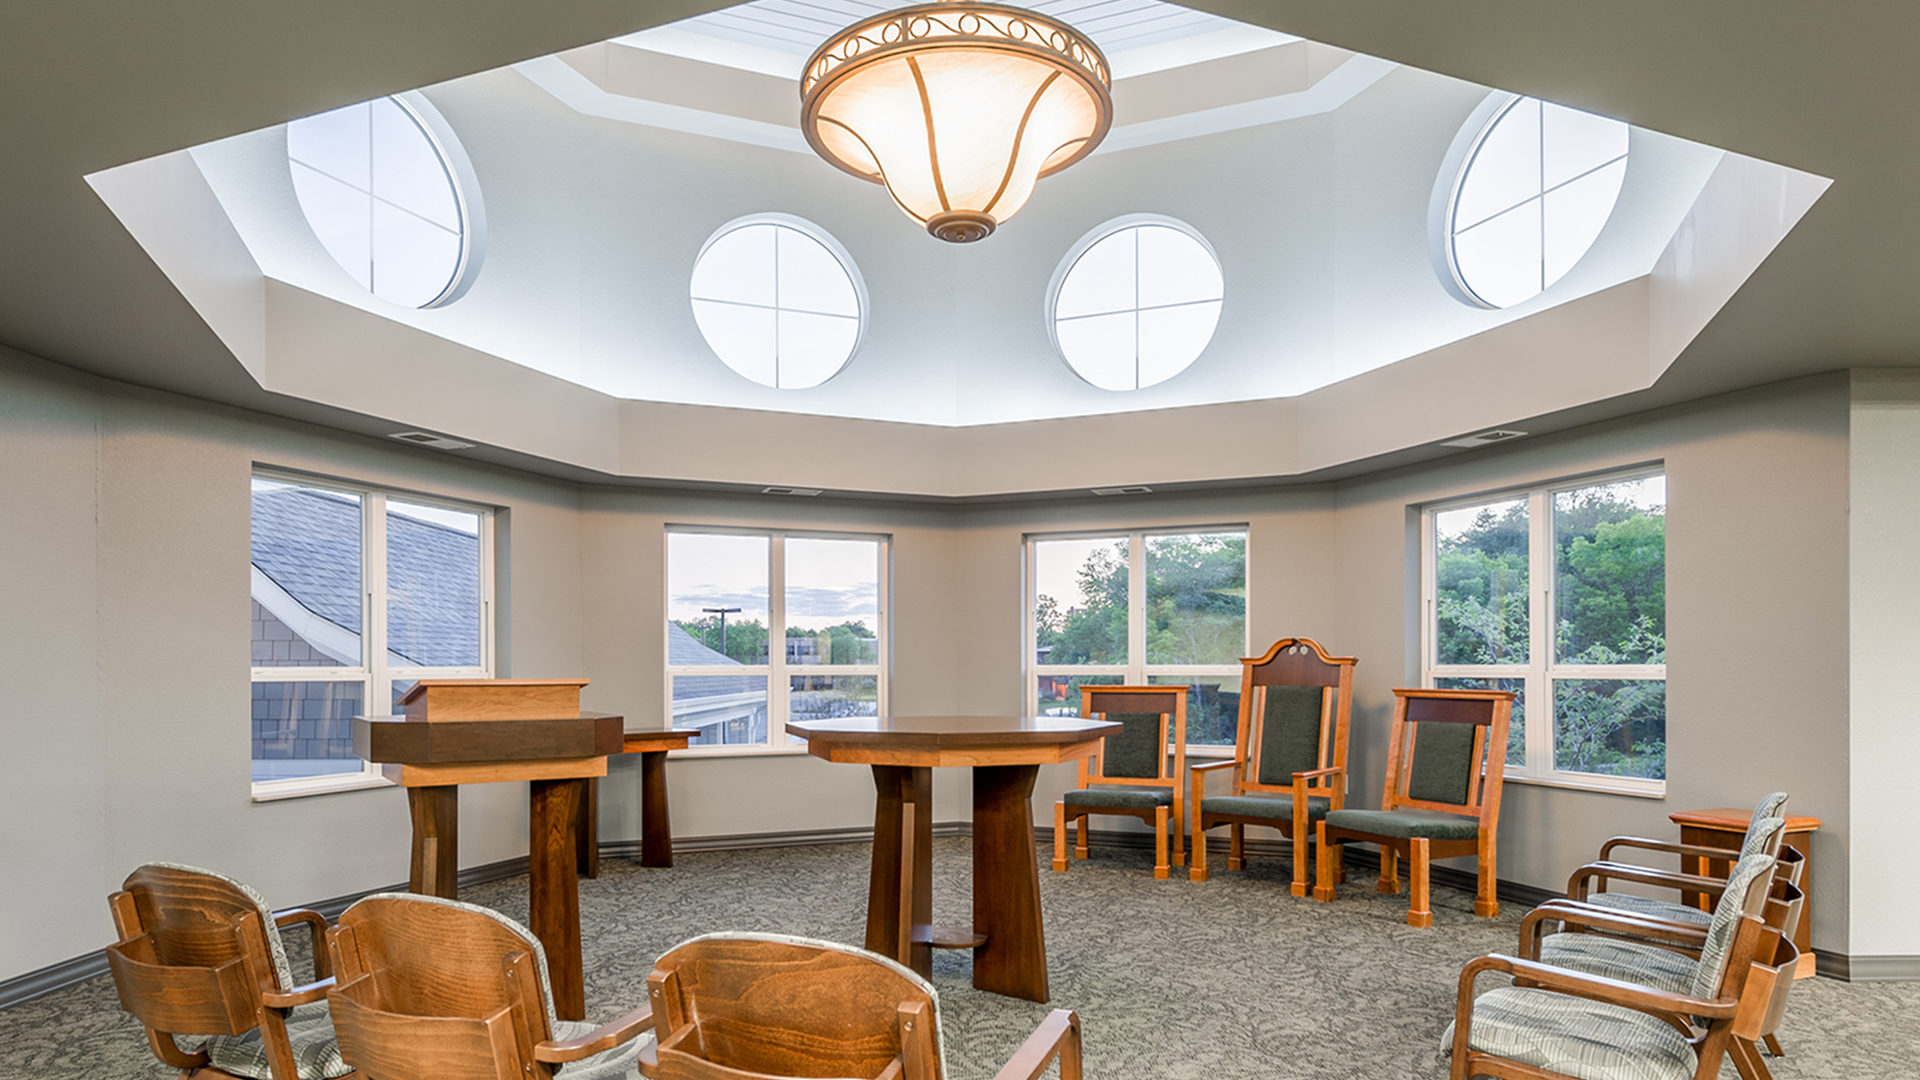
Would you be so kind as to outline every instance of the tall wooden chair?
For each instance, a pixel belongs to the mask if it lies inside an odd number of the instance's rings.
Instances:
[[[243,1077],[255,1080],[314,1080],[344,1076],[350,1071],[338,1054],[324,998],[331,985],[324,942],[325,919],[305,908],[274,913],[255,890],[215,872],[175,864],[155,863],[138,867],[108,901],[119,939],[105,951],[122,1007],[141,1021],[155,1056],[185,1076]],[[279,929],[305,923],[313,936],[315,981],[296,984]]]
[[[1121,723],[1124,731],[1105,738],[1095,759],[1080,759],[1077,786],[1056,802],[1053,870],[1067,871],[1067,824],[1076,826],[1075,858],[1088,858],[1088,814],[1135,816],[1156,830],[1155,878],[1169,878],[1169,840],[1172,865],[1184,865],[1182,776],[1185,769],[1188,687],[1183,685],[1082,687],[1081,716]],[[1172,758],[1166,750],[1172,741]]]
[[[657,1042],[655,1060],[641,1059],[641,1074],[659,1080],[770,1080],[789,1077],[875,1077],[881,1080],[947,1080],[938,997],[930,983],[909,969],[876,953],[836,943],[765,934],[717,934],[691,939],[662,956],[648,979]],[[1053,1009],[996,1075],[996,1080],[1037,1080],[1057,1057],[1061,1080],[1082,1080],[1080,1022],[1072,1010]]]
[[[645,1006],[601,1027],[557,1019],[544,949],[525,927],[490,909],[435,897],[380,893],[349,906],[327,938],[339,985],[329,994],[342,1057],[367,1080],[551,1080],[606,1080],[632,1076],[651,1024],[651,1009]]]
[[[1762,917],[1773,883],[1774,858],[1756,854],[1741,859],[1730,876],[1683,985],[1677,989],[1638,984],[1498,953],[1469,962],[1459,979],[1455,1021],[1445,1037],[1451,1056],[1451,1080],[1480,1076],[1580,1080],[1602,1077],[1718,1078],[1723,1054],[1741,1062],[1777,1009],[1798,957],[1792,943]],[[1510,976],[1516,983],[1475,996],[1475,979],[1488,971]]]
[[[1208,880],[1205,831],[1223,824],[1230,825],[1228,870],[1241,870],[1244,864],[1244,829],[1249,824],[1278,828],[1291,842],[1293,851],[1292,895],[1307,896],[1309,874],[1308,851],[1314,822],[1345,803],[1347,753],[1355,657],[1332,657],[1312,638],[1287,638],[1276,642],[1260,657],[1244,659],[1233,759],[1195,765],[1191,771],[1192,851],[1191,881]],[[1230,793],[1210,796],[1204,793],[1208,773],[1231,768]]]
[[[1499,914],[1496,893],[1496,847],[1499,809],[1513,692],[1458,689],[1395,689],[1396,705],[1389,736],[1389,760],[1380,810],[1330,810],[1319,826],[1319,863],[1314,895],[1317,900],[1333,901],[1343,842],[1371,842],[1381,847],[1379,892],[1398,893],[1397,858],[1409,858],[1411,893],[1407,924],[1417,927],[1432,926],[1429,880],[1431,859],[1475,854],[1479,865],[1475,914],[1490,918]]]

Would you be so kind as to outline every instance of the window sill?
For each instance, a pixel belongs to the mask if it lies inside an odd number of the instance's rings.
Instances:
[[[1504,775],[1505,783],[1557,788],[1637,798],[1663,800],[1666,796],[1664,781],[1656,782],[1659,787],[1629,787],[1607,782],[1603,779],[1576,779],[1569,777],[1540,777],[1509,774]]]
[[[283,787],[277,786],[261,791],[262,785],[254,785],[251,796],[251,802],[260,803],[366,789],[393,787],[398,786],[382,776],[356,773],[314,779],[310,781]]]
[[[791,745],[776,747],[764,745],[734,745],[730,746],[694,746],[670,751],[669,758],[674,760],[694,758],[707,759],[776,757],[807,756],[808,752],[804,745]]]

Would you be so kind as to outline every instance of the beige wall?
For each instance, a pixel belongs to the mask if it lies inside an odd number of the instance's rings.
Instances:
[[[12,512],[0,538],[0,659],[8,759],[49,766],[11,769],[0,802],[8,877],[0,887],[0,925],[37,930],[0,935],[0,980],[97,949],[108,937],[103,897],[137,862],[160,857],[215,865],[255,884],[277,904],[295,904],[389,884],[403,877],[407,840],[405,803],[391,788],[257,804],[248,799],[246,625],[249,470],[257,463],[501,506],[498,576],[503,675],[587,674],[589,704],[657,722],[662,706],[663,531],[668,522],[882,532],[892,537],[893,709],[904,713],[1011,712],[1022,704],[1022,537],[1031,532],[1238,523],[1250,526],[1250,632],[1255,644],[1302,632],[1361,658],[1354,753],[1356,805],[1378,798],[1389,687],[1416,679],[1414,512],[1423,502],[1659,460],[1669,472],[1670,795],[1663,802],[1514,784],[1505,812],[1502,876],[1550,888],[1612,832],[1665,833],[1670,809],[1743,804],[1776,785],[1794,792],[1793,809],[1825,818],[1816,849],[1816,944],[1848,949],[1847,575],[1848,390],[1844,376],[1803,381],[1462,457],[1451,463],[1340,486],[941,511],[885,503],[823,504],[782,497],[712,497],[579,488],[70,375],[14,354],[0,359],[0,503]],[[862,769],[788,756],[677,761],[670,772],[676,835],[698,837],[859,828],[871,822],[871,785]],[[525,790],[520,784],[472,788],[462,795],[462,865],[476,865],[525,852]],[[602,790],[603,838],[636,836],[639,798],[633,763],[619,761]],[[936,820],[965,820],[969,794],[964,773],[937,775]],[[1070,775],[1055,768],[1035,795],[1037,821]]]

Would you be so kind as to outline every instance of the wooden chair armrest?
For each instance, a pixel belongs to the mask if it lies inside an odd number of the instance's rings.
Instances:
[[[1544,926],[1552,922],[1611,932],[1608,936],[1629,936],[1682,947],[1691,947],[1696,953],[1705,940],[1705,928],[1643,918],[1630,913],[1574,901],[1557,900],[1547,902],[1535,908],[1524,917],[1519,939],[1522,959],[1537,960]]]
[[[563,1041],[546,1040],[534,1046],[534,1059],[547,1063],[563,1063],[575,1061],[611,1049],[630,1041],[652,1027],[652,1007],[649,1003],[576,1039]]]
[[[1296,780],[1335,776],[1345,772],[1344,766],[1331,766],[1325,768],[1296,772],[1292,775]]]
[[[1189,777],[1191,806],[1187,812],[1191,815],[1198,815],[1200,802],[1205,796],[1205,783],[1208,773],[1230,767],[1237,770],[1240,763],[1237,759],[1221,759],[1189,766]]]
[[[1066,1009],[1053,1009],[995,1076],[995,1080],[1038,1080],[1057,1055],[1060,1059],[1062,1080],[1081,1080],[1081,1023],[1076,1013]]]
[[[1193,773],[1201,773],[1239,765],[1237,759],[1219,759],[1189,766],[1189,771]]]
[[[1586,900],[1592,881],[1618,880],[1667,888],[1682,892],[1698,892],[1717,900],[1727,883],[1722,879],[1642,867],[1627,863],[1595,862],[1577,868],[1569,878],[1566,896],[1575,900]]]
[[[1598,861],[1612,861],[1612,851],[1618,847],[1697,857],[1702,857],[1730,863],[1737,862],[1740,853],[1735,850],[1625,836],[1615,836],[1602,844],[1598,857]]]
[[[306,908],[296,908],[273,913],[275,928],[285,928],[298,923],[307,923],[310,932],[314,972],[316,979],[326,978],[332,975],[330,954],[326,944],[326,934],[329,927],[326,919],[319,912]]]
[[[1471,997],[1474,978],[1487,971],[1498,971],[1544,988],[1614,1004],[1659,1016],[1688,1015],[1711,1019],[1731,1018],[1737,1010],[1738,1000],[1730,998],[1708,1000],[1664,991],[1501,954],[1488,954],[1469,962],[1463,970],[1460,979],[1461,994]]]
[[[335,986],[335,980],[329,976],[282,992],[264,991],[261,996],[261,1002],[271,1008],[288,1009],[323,999],[329,990]]]

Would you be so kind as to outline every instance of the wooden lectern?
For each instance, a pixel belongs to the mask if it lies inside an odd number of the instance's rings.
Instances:
[[[382,766],[385,777],[406,789],[413,826],[409,887],[413,892],[453,899],[457,893],[458,784],[529,780],[530,784],[530,923],[547,952],[556,1008],[563,1019],[585,1018],[577,882],[579,832],[590,779],[607,775],[607,755],[623,752],[623,719],[618,715],[580,712],[579,695],[587,680],[429,679],[420,681],[401,698],[403,717],[355,717],[353,731],[355,753]]]

